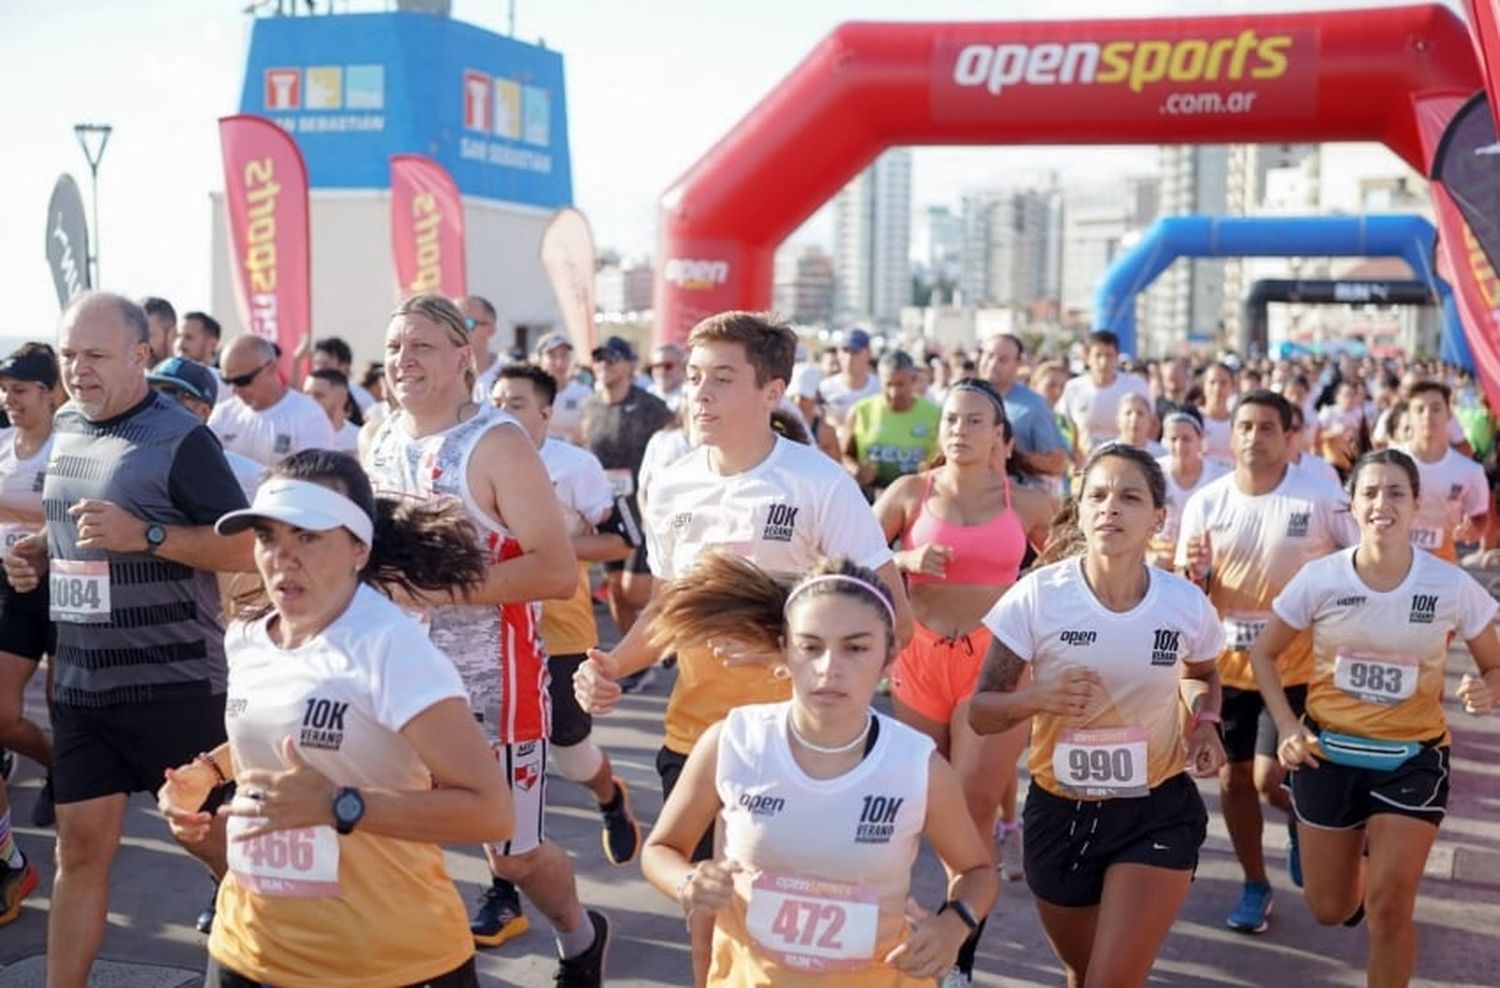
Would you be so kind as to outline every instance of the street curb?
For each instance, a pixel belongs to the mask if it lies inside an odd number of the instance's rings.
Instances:
[[[1500,888],[1500,851],[1464,845],[1447,844],[1439,842],[1431,849],[1424,871],[1424,877],[1476,886]]]

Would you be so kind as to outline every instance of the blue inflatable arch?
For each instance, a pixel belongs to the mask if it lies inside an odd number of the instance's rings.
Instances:
[[[1471,370],[1473,364],[1450,287],[1433,269],[1436,229],[1426,218],[1414,215],[1269,217],[1234,217],[1188,215],[1159,218],[1135,246],[1112,262],[1095,296],[1095,328],[1111,330],[1119,336],[1122,352],[1136,354],[1136,298],[1178,258],[1387,256],[1401,258],[1412,269],[1415,278],[1431,286],[1442,307],[1441,359]]]

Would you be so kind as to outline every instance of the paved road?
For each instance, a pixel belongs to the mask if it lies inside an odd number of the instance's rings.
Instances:
[[[1455,714],[1454,808],[1432,860],[1419,908],[1422,943],[1418,985],[1492,988],[1500,981],[1500,828],[1500,716],[1479,720]],[[1203,862],[1184,915],[1166,944],[1151,983],[1164,986],[1361,985],[1366,932],[1312,927],[1306,908],[1285,877],[1280,828],[1268,828],[1267,845],[1276,867],[1272,877],[1280,893],[1271,929],[1259,938],[1226,931],[1221,920],[1237,894],[1239,877],[1221,824],[1212,827]],[[176,848],[146,797],[138,797],[129,810],[126,842],[115,868],[110,925],[95,983],[133,988],[167,988],[196,982],[204,964],[203,939],[189,926],[210,892],[202,869]],[[572,852],[584,900],[609,912],[617,931],[608,967],[613,985],[674,986],[687,982],[684,928],[672,904],[648,887],[635,867],[612,868],[600,853],[596,815],[580,788],[555,780],[548,826],[553,836]],[[1061,980],[1023,884],[1007,884],[989,926],[976,984],[995,986],[1056,986]],[[600,735],[635,794],[635,806],[646,821],[660,808],[652,762],[658,742],[668,680],[660,679],[646,694],[628,697],[619,713],[601,722]],[[50,880],[46,877],[16,923],[0,932],[0,988],[40,987]],[[552,946],[534,912],[532,933],[480,958],[480,968],[486,985],[540,986],[551,983]],[[463,849],[448,854],[450,869],[470,898],[485,879],[484,863],[476,850]],[[21,846],[51,876],[51,832],[19,826]],[[923,854],[915,892],[926,905],[941,900],[941,875],[933,859]],[[38,781],[29,765],[13,792],[19,821],[26,821]],[[1211,787],[1204,790],[1212,811],[1217,802]]]

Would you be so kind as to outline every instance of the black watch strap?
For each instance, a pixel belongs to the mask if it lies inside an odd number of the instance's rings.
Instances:
[[[973,913],[965,903],[956,899],[951,899],[944,902],[938,911],[939,916],[945,912],[952,911],[961,919],[971,932],[977,930],[979,924]]]

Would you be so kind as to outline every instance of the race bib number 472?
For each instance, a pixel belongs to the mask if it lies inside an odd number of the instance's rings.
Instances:
[[[111,617],[109,564],[104,561],[52,560],[50,564],[49,583],[49,611],[52,621],[76,624],[107,623]]]
[[[747,929],[759,947],[789,969],[813,973],[856,970],[867,967],[873,962],[879,917],[878,898],[873,887],[771,872],[760,872],[751,884],[746,919]]]

